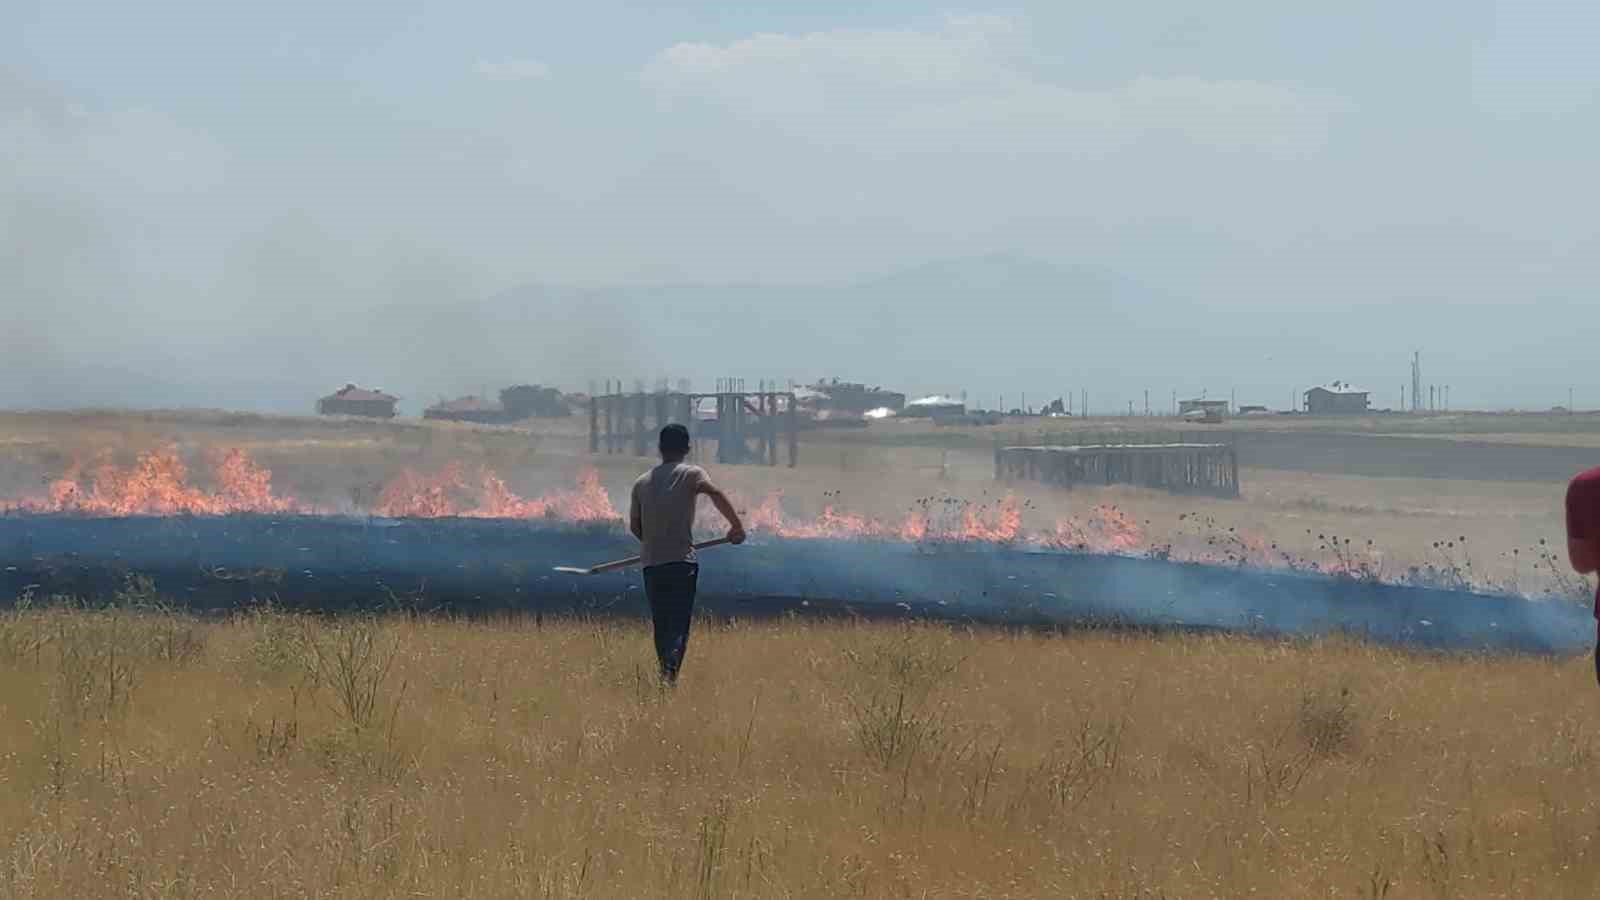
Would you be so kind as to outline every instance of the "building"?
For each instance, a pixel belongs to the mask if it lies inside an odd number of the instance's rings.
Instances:
[[[1305,412],[1312,414],[1355,414],[1367,412],[1369,408],[1369,392],[1356,389],[1350,385],[1338,382],[1325,386],[1313,387],[1305,392]]]
[[[468,422],[484,424],[502,423],[511,421],[511,417],[503,407],[479,397],[470,395],[449,401],[442,401],[424,410],[423,419]]]
[[[387,419],[395,417],[398,398],[377,390],[367,390],[350,383],[333,394],[319,399],[316,408],[318,415],[345,415]]]
[[[966,412],[966,404],[962,400],[934,395],[906,403],[901,415],[909,417],[925,417],[937,419],[964,416]]]
[[[539,385],[516,385],[499,391],[500,404],[511,419],[516,420],[538,417],[543,418],[569,417],[572,411],[567,399],[558,389]]]
[[[810,388],[810,392],[822,395],[816,401],[818,410],[827,410],[837,413],[850,413],[861,414],[868,411],[886,408],[898,413],[904,409],[907,399],[904,394],[877,387],[869,387],[862,383],[841,382],[837,379],[819,383]]]
[[[1229,407],[1229,400],[1189,399],[1180,401],[1178,411],[1179,417],[1194,419],[1207,422],[1219,422],[1228,411]]]

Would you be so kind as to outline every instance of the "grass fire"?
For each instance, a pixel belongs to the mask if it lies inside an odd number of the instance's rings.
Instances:
[[[1595,378],[1595,4],[1076,4],[975,0],[948,11],[901,3],[340,4],[56,3],[0,6],[0,898],[606,898],[960,900],[1330,897],[1518,898],[1600,896],[1600,629],[1600,381]]]

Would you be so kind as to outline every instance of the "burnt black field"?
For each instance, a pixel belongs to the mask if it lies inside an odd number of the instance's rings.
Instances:
[[[1586,649],[1595,627],[1588,609],[1573,603],[1425,587],[1379,584],[1310,573],[1250,569],[1001,545],[757,538],[743,546],[715,548],[704,553],[699,610],[712,616],[755,618],[789,615],[850,615],[871,618],[917,618],[1007,626],[1106,627],[1231,631],[1292,636],[1352,633],[1383,642],[1434,649],[1507,651],[1562,654]],[[281,608],[332,612],[395,608],[448,614],[643,615],[646,609],[637,569],[586,577],[553,573],[555,565],[590,565],[635,553],[633,539],[609,527],[587,529],[518,521],[469,519],[375,519],[307,516],[143,517],[117,518],[16,515],[0,517],[0,602],[68,596],[91,602],[113,600],[135,574],[150,579],[165,601],[199,612],[225,612],[267,602]]]

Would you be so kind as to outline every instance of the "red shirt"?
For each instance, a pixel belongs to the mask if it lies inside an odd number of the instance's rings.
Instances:
[[[1566,527],[1569,540],[1583,540],[1592,541],[1600,538],[1600,466],[1577,475],[1570,483],[1566,497]],[[1595,612],[1596,618],[1600,620],[1600,592],[1597,592]]]

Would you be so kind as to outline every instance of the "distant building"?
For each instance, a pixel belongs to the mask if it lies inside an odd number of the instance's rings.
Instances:
[[[512,420],[506,410],[498,404],[487,401],[480,397],[470,395],[449,401],[443,401],[427,408],[423,413],[423,419],[483,423],[503,423]]]
[[[939,396],[931,396],[908,402],[900,414],[907,417],[927,417],[936,419],[953,416],[964,416],[966,412],[966,404],[961,400]]]
[[[367,390],[348,383],[334,394],[321,398],[316,407],[318,415],[345,415],[387,419],[395,417],[398,398],[377,390]]]
[[[860,414],[872,410],[886,408],[898,413],[905,407],[907,398],[904,394],[858,383],[844,382],[835,379],[825,382],[819,382],[806,391],[820,396],[814,397],[818,410]]]
[[[1305,411],[1311,414],[1347,414],[1368,412],[1369,406],[1369,392],[1356,389],[1350,385],[1339,382],[1335,382],[1328,386],[1313,387],[1305,392]]]
[[[1229,400],[1190,399],[1180,401],[1178,412],[1180,417],[1196,419],[1209,422],[1219,422],[1228,411]]]
[[[536,385],[516,385],[499,391],[500,405],[511,419],[516,420],[537,417],[546,418],[571,416],[571,406],[558,389]]]
[[[1268,407],[1264,405],[1240,405],[1236,411],[1241,415],[1256,415],[1269,413]]]

